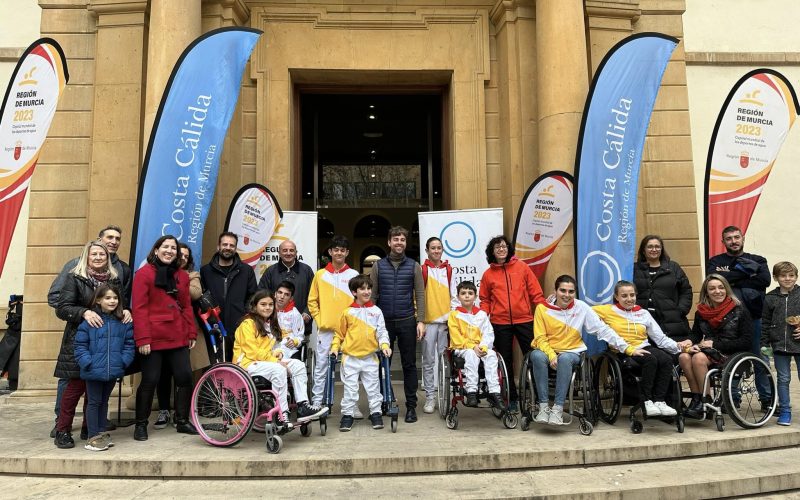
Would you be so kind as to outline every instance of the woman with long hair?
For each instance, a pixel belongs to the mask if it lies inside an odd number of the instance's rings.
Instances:
[[[135,273],[133,288],[134,337],[138,351],[141,355],[142,379],[136,395],[136,425],[133,438],[140,441],[148,440],[147,426],[155,389],[160,377],[162,363],[169,363],[176,385],[175,417],[177,433],[198,434],[189,420],[192,380],[189,350],[194,347],[197,333],[191,306],[188,273],[179,267],[180,263],[177,238],[167,234],[156,241],[148,255],[146,264]]]

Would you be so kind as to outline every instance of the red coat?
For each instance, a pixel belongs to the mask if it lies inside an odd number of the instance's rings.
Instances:
[[[177,270],[175,277],[178,292],[177,300],[160,288],[155,287],[154,283],[156,272],[155,265],[147,264],[135,273],[132,296],[132,310],[135,342],[137,347],[149,344],[152,350],[164,350],[189,346],[189,340],[196,339],[197,333],[194,320],[189,292],[189,277],[185,270]]]
[[[480,284],[480,308],[489,315],[491,323],[495,324],[504,325],[524,323],[533,321],[533,311],[536,305],[545,301],[539,282],[528,265],[512,256],[507,263],[501,265],[494,263],[484,272]]]

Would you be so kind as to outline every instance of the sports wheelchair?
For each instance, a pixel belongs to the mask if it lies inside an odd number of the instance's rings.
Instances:
[[[448,348],[443,351],[439,365],[438,390],[438,404],[440,415],[445,421],[448,428],[454,430],[458,428],[458,402],[464,402],[466,395],[465,383],[463,371],[465,364],[464,358],[456,355]],[[507,409],[509,402],[509,391],[508,374],[505,363],[501,355],[497,353],[498,367],[498,379],[500,386],[500,395]],[[494,416],[502,421],[503,425],[510,430],[518,426],[518,416],[506,410],[502,410],[494,406],[490,406]],[[479,365],[478,377],[479,377],[477,396],[479,404],[489,396],[484,370],[484,365],[482,361]]]
[[[612,426],[621,414],[621,408],[627,394],[625,387],[636,390],[631,392],[637,395],[641,371],[638,366],[628,366],[612,353],[606,352],[593,360],[593,374],[594,382],[595,406],[599,419]],[[678,432],[683,434],[685,425],[685,417],[682,411],[682,406],[680,376],[680,369],[676,364],[672,372],[672,397],[668,402],[670,406],[676,410],[677,416],[654,417],[675,425]],[[643,421],[648,419],[642,402],[637,400],[630,408],[629,419],[631,432],[638,434],[643,431]]]
[[[776,382],[768,364],[755,354],[748,352],[741,352],[728,357],[721,365],[711,366],[704,379],[702,394],[711,396],[704,398],[704,411],[702,420],[714,419],[717,431],[725,431],[725,413],[738,425],[743,428],[758,428],[767,423],[775,412],[777,405]],[[762,403],[757,390],[755,372],[757,365],[763,369],[770,387],[771,399]],[[684,403],[690,398],[690,392],[682,392]]]
[[[564,419],[564,425],[570,425],[575,417],[580,421],[579,430],[582,435],[591,435],[598,420],[595,404],[592,362],[587,353],[583,351],[580,355],[580,361],[573,369],[570,385],[564,407],[564,415],[569,417]],[[534,380],[533,367],[529,355],[525,356],[521,369],[518,387],[519,400],[521,415],[521,430],[527,431],[539,410],[539,404]],[[555,388],[555,370],[548,368],[548,387],[551,393]]]
[[[380,351],[375,352],[379,359],[379,381],[382,398],[381,409],[382,415],[390,417],[390,427],[392,433],[396,433],[398,426],[399,409],[393,389],[391,381],[390,359]],[[335,370],[340,358],[334,354],[330,354],[324,392],[322,405],[327,406],[329,410],[329,415],[333,408],[334,400]],[[326,416],[319,417],[320,425],[320,433],[324,436],[327,430]]]

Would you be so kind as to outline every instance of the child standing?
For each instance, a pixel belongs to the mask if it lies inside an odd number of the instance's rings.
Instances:
[[[233,352],[233,362],[246,369],[251,376],[261,376],[270,381],[273,389],[278,395],[278,402],[283,413],[283,420],[289,427],[289,409],[287,396],[288,382],[287,371],[291,373],[295,399],[297,403],[297,413],[298,421],[311,419],[327,413],[327,408],[321,409],[315,408],[308,404],[307,393],[307,376],[304,363],[294,359],[283,359],[283,352],[280,348],[282,333],[277,320],[274,297],[266,290],[262,289],[256,292],[250,300],[249,311],[245,316],[236,331]]]
[[[794,264],[784,261],[773,265],[773,277],[780,285],[766,294],[762,318],[761,347],[772,347],[777,375],[778,411],[778,425],[787,426],[791,424],[791,409],[789,387],[791,376],[791,361],[793,357],[800,377],[800,288],[797,284],[798,270]]]
[[[387,358],[391,355],[388,333],[381,310],[370,301],[372,286],[369,276],[359,275],[349,280],[349,288],[355,300],[342,314],[331,343],[330,352],[336,355],[342,351],[341,378],[344,388],[344,395],[342,401],[342,416],[340,424],[340,431],[345,432],[351,430],[354,419],[354,412],[359,398],[358,383],[360,378],[366,392],[369,405],[370,419],[373,429],[383,429],[381,410],[382,398],[379,387],[379,362],[376,352],[379,348]]]
[[[101,284],[96,290],[93,301],[93,309],[101,316],[103,323],[101,327],[92,327],[85,319],[79,326],[75,337],[74,348],[75,359],[80,367],[80,376],[86,382],[88,440],[85,449],[92,451],[103,451],[114,445],[110,435],[106,433],[109,396],[117,379],[124,376],[125,370],[134,360],[135,348],[132,323],[123,324],[123,306],[118,288],[108,284]]]
[[[283,359],[288,359],[298,352],[300,345],[304,338],[305,326],[302,316],[295,306],[293,298],[295,288],[294,284],[288,281],[282,281],[278,286],[275,292],[275,297],[278,323],[281,329],[282,335],[282,339],[278,348],[283,352]]]
[[[505,406],[500,394],[500,388],[497,370],[498,366],[497,356],[493,349],[494,333],[487,314],[475,305],[477,289],[474,283],[470,281],[463,281],[457,285],[458,299],[461,305],[449,313],[448,326],[450,337],[450,347],[455,355],[465,359],[464,369],[466,397],[465,405],[469,407],[478,407],[477,393],[479,377],[478,376],[479,365],[482,359],[484,365],[484,369],[489,395],[487,399],[492,406],[504,411]]]
[[[436,237],[430,237],[426,243],[426,252],[428,257],[424,262],[421,267],[425,289],[425,334],[423,342],[423,384],[426,395],[426,401],[422,410],[428,414],[433,413],[436,405],[436,396],[437,390],[435,377],[438,362],[448,343],[448,335],[447,324],[449,313],[458,303],[453,297],[455,288],[453,282],[453,275],[452,268],[447,261],[442,261],[443,247],[441,240]]]

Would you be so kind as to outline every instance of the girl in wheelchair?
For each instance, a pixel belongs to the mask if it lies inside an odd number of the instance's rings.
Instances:
[[[685,413],[687,417],[703,419],[704,408],[702,391],[706,375],[710,368],[723,365],[728,357],[739,352],[749,351],[754,327],[749,313],[734,294],[727,280],[719,274],[708,274],[701,287],[699,301],[690,338],[692,345],[686,348],[679,356],[679,363],[690,387],[692,398],[690,406]]]
[[[297,418],[299,422],[307,421],[325,414],[329,409],[310,406],[308,402],[307,393],[307,376],[305,364],[298,360],[289,358],[284,359],[283,352],[280,348],[282,333],[278,323],[274,296],[266,290],[258,290],[250,300],[249,311],[236,331],[233,355],[233,362],[246,369],[251,376],[261,376],[270,381],[273,389],[278,395],[278,402],[283,413],[283,420],[290,427],[287,393],[288,381],[287,370],[290,374],[297,404]]]
[[[561,275],[555,281],[555,303],[549,301],[536,308],[534,316],[534,337],[530,359],[539,406],[539,410],[534,422],[555,425],[563,425],[563,407],[569,388],[573,370],[580,362],[580,353],[587,350],[581,335],[582,329],[603,340],[620,352],[630,356],[645,356],[650,355],[647,351],[631,346],[612,329],[601,320],[588,304],[575,298],[576,282],[574,278],[568,275]],[[548,386],[548,367],[556,371],[555,397],[552,409],[548,405],[549,401]]]
[[[668,417],[677,415],[677,411],[666,403],[666,398],[673,371],[673,356],[692,345],[689,339],[678,343],[666,336],[649,312],[636,304],[636,287],[632,282],[621,280],[615,285],[614,296],[614,304],[601,305],[592,307],[600,318],[630,345],[648,352],[648,356],[632,357],[622,360],[623,365],[630,364],[641,369],[641,378],[639,382],[639,390],[646,417],[664,416]]]

